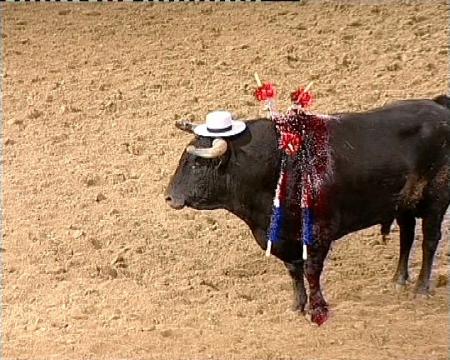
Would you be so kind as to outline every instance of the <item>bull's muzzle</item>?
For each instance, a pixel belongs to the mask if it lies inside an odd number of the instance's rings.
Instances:
[[[185,205],[185,204],[184,200],[173,198],[170,194],[166,194],[165,199],[166,203],[172,208],[176,210],[178,210],[182,209]]]

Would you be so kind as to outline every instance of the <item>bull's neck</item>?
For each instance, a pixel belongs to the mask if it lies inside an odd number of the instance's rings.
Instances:
[[[240,201],[235,201],[226,209],[228,210],[241,219],[253,230],[255,228],[268,229],[273,201],[273,196],[272,191],[256,191],[250,187],[249,188],[241,187],[240,192],[245,192],[245,194],[240,193],[241,197]]]
[[[242,186],[239,190],[241,197],[241,201],[234,201],[227,209],[246,223],[249,227],[258,244],[264,249],[267,241],[267,233],[270,222],[273,201],[272,192],[267,191],[256,191],[250,186]]]
[[[249,227],[257,240],[261,244],[266,242],[266,236],[269,225],[272,212],[274,195],[278,178],[279,163],[274,162],[272,170],[270,174],[260,174],[256,173],[249,177],[238,176],[239,182],[232,181],[228,182],[233,185],[228,190],[228,194],[233,194],[228,199],[232,199],[226,208],[228,210],[245,222]]]
[[[281,157],[278,148],[277,135],[273,123],[266,118],[247,122],[248,130],[243,136],[236,139],[230,143],[230,158],[228,172],[228,176],[223,194],[226,198],[222,203],[226,204],[225,208],[241,219],[249,226],[258,242],[261,246],[265,246],[267,229],[269,227],[274,195],[279,175]]]

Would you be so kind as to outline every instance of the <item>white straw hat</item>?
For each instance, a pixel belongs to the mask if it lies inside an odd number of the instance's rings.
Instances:
[[[228,137],[236,135],[244,131],[247,125],[242,121],[238,120],[233,120],[230,112],[224,111],[215,111],[207,114],[206,119],[206,123],[199,125],[194,128],[194,133],[200,136],[211,137]]]

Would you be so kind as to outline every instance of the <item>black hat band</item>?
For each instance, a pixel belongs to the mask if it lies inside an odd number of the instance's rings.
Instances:
[[[208,131],[212,133],[218,133],[225,132],[231,130],[232,130],[232,125],[229,126],[225,128],[217,129],[212,129],[208,127],[207,128]]]

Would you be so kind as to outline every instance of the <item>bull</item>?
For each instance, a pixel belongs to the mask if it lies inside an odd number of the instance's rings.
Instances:
[[[308,301],[312,321],[320,325],[328,318],[328,306],[321,291],[320,278],[324,263],[332,242],[350,233],[379,224],[387,231],[394,218],[400,229],[400,254],[393,282],[403,287],[409,279],[408,259],[415,236],[416,218],[422,218],[423,248],[423,260],[415,288],[415,293],[428,294],[433,259],[440,238],[443,218],[450,201],[450,97],[443,95],[432,99],[401,100],[366,112],[335,114],[327,124],[333,161],[332,176],[323,184],[329,195],[327,212],[316,219],[314,244],[308,248],[308,257],[303,261],[302,248],[291,226],[285,226],[281,234],[281,240],[272,247],[272,254],[283,261],[292,279],[294,294],[294,309],[304,313]],[[198,136],[192,140],[183,153],[166,191],[166,201],[174,209],[188,207],[200,210],[226,209],[247,223],[260,247],[266,250],[273,200],[280,169],[281,151],[278,147],[278,135],[274,125],[268,118],[245,121],[247,126],[243,133],[225,140]],[[176,126],[191,133],[195,125],[187,122],[180,122]],[[309,299],[305,290],[304,276],[309,283]],[[290,218],[291,224],[301,220]]]

